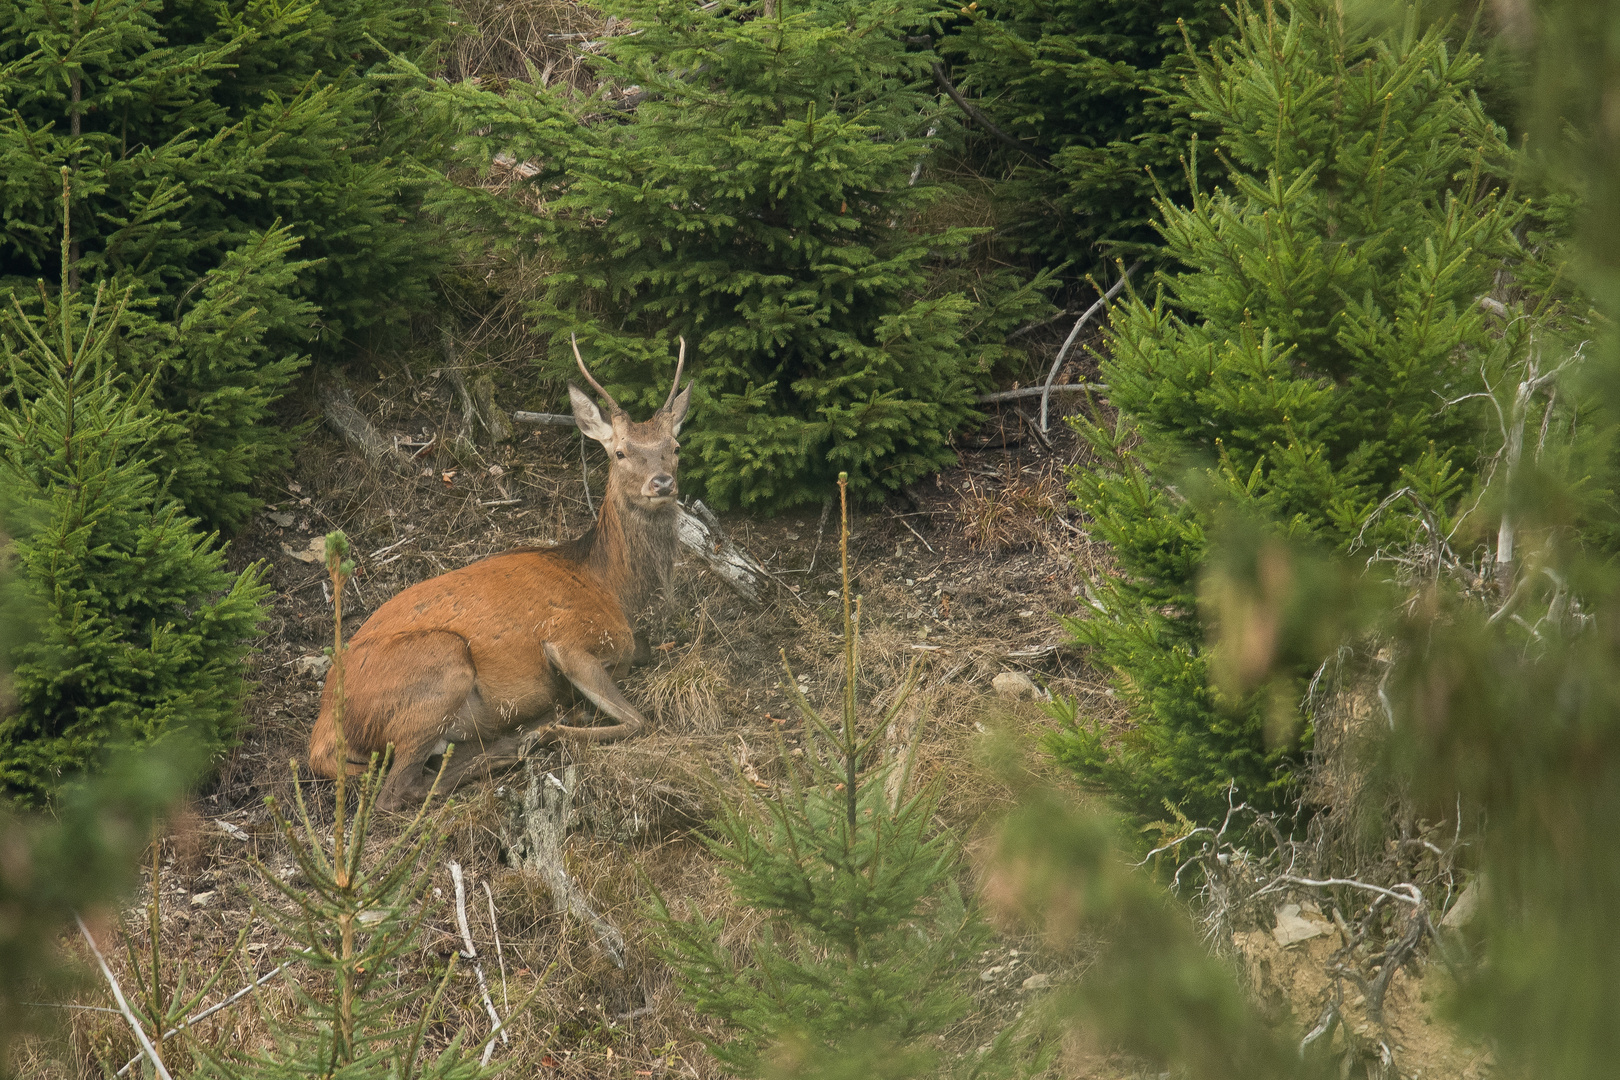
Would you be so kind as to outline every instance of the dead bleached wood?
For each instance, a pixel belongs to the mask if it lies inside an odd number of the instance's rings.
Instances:
[[[1050,393],[1079,392],[1094,392],[1105,393],[1109,390],[1106,384],[1086,382],[1087,383],[1055,384],[1049,387],[1041,386],[1027,387],[990,393],[979,396],[976,400],[980,403],[992,403],[1025,399],[1035,397],[1042,397]]]
[[[152,1064],[155,1074],[162,1080],[173,1080],[163,1061],[127,1002],[121,987],[83,919],[75,911],[75,919],[82,934],[97,962],[104,977],[108,983],[119,1011],[131,1029],[139,1045]]]
[[[167,1040],[183,1031],[233,1004],[256,990],[265,983],[291,966],[294,961],[286,961],[274,968],[223,1000],[188,1017],[163,1033],[163,1039]],[[146,1055],[142,1052],[129,1059],[115,1076],[123,1076]]]
[[[353,449],[359,452],[372,466],[405,475],[414,474],[415,467],[410,457],[395,448],[391,441],[383,437],[360,410],[355,406],[345,390],[328,383],[319,392],[325,423]]]
[[[513,419],[516,423],[533,426],[562,426],[573,427],[577,426],[575,419],[571,414],[557,414],[523,411],[513,412]]]
[[[492,1023],[490,1038],[486,1042],[481,1065],[487,1067],[493,1052],[497,1034],[502,1045],[509,1042],[503,1019],[495,1009],[471,934],[466,912],[464,875],[461,865],[456,860],[450,860],[447,864],[452,877],[456,901],[456,915],[464,946],[462,957],[473,962],[474,969],[484,1005]]]
[[[736,545],[722,529],[716,515],[700,500],[693,500],[689,505],[680,507],[676,533],[682,545],[695,554],[734,591],[752,603],[760,604],[758,585],[767,575],[765,568],[749,553]]]
[[[441,329],[441,343],[446,362],[445,372],[462,405],[463,435],[469,442],[475,441],[477,432],[481,430],[490,442],[499,443],[511,440],[513,432],[511,421],[495,406],[493,380],[486,374],[474,376],[469,380],[463,360],[462,351],[452,332],[446,327]]]
[[[540,875],[552,895],[555,910],[568,912],[591,926],[598,946],[616,967],[624,968],[625,941],[622,934],[595,909],[586,893],[566,870],[564,848],[578,777],[576,765],[559,770],[562,776],[539,769],[531,759],[523,763],[526,781],[521,794],[508,787],[509,815],[507,834],[508,863],[520,870]]]
[[[1040,413],[1040,427],[1043,432],[1048,430],[1050,394],[1053,390],[1056,378],[1067,355],[1083,329],[1095,315],[1110,303],[1142,263],[1139,259],[1090,307],[1077,320],[1055,358],[1043,388]]]

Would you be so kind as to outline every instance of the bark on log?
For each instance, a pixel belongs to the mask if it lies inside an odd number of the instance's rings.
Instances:
[[[390,440],[383,437],[353,403],[346,391],[332,384],[326,384],[318,392],[326,425],[342,437],[347,445],[361,453],[372,466],[405,475],[413,475],[416,467],[408,456],[394,447]]]
[[[734,591],[755,605],[760,604],[759,583],[767,576],[764,567],[747,552],[739,547],[725,534],[713,512],[700,500],[693,500],[689,505],[680,507],[677,525],[678,537],[683,546],[695,554]]]
[[[506,838],[508,864],[520,870],[538,874],[548,886],[556,911],[566,911],[590,925],[599,948],[618,969],[625,967],[625,942],[622,933],[595,910],[587,894],[567,871],[563,852],[578,779],[577,766],[569,766],[556,773],[543,771],[531,760],[524,760],[525,783],[521,792],[506,787],[509,810]]]

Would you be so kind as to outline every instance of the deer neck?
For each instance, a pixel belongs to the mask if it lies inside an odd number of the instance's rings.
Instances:
[[[676,507],[672,504],[649,508],[634,505],[621,493],[610,489],[604,497],[597,521],[587,538],[588,546],[584,561],[590,570],[618,600],[626,616],[632,618],[654,601],[668,582],[673,564],[676,539]]]

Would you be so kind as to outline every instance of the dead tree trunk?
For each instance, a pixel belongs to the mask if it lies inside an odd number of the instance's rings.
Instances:
[[[521,791],[506,788],[509,811],[506,833],[509,866],[539,875],[550,890],[555,910],[573,914],[592,928],[598,946],[615,966],[623,969],[625,944],[622,934],[595,910],[586,892],[567,872],[564,856],[565,841],[578,780],[578,768],[571,765],[554,772],[543,771],[531,760],[524,760],[525,783]]]

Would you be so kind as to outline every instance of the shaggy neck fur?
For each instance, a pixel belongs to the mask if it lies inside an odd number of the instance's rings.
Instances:
[[[625,615],[632,618],[655,600],[670,578],[676,546],[676,507],[674,503],[651,507],[635,503],[611,481],[596,523],[577,543],[575,556],[615,594]]]

